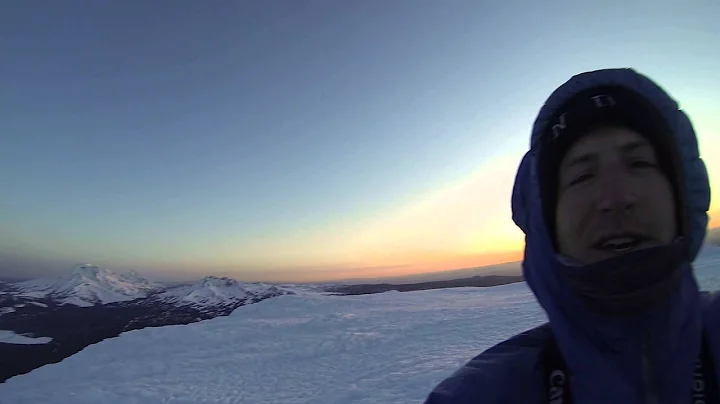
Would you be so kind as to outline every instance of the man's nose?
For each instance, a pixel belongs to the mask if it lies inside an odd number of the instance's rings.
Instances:
[[[637,201],[636,193],[629,174],[621,167],[614,166],[606,168],[600,176],[600,181],[597,183],[598,187],[598,209],[604,212],[625,212],[630,211],[634,208]]]

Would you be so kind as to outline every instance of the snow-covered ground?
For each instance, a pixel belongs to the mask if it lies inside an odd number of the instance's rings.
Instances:
[[[58,364],[47,365],[28,374],[12,378],[0,386],[0,402],[15,403],[159,403],[163,402],[182,403],[419,403],[437,382],[474,355],[511,334],[541,322],[543,315],[524,283],[487,289],[467,288],[343,297],[318,295],[282,296],[239,308],[228,317],[221,317],[195,324],[138,330],[91,346]]]
[[[29,336],[16,334],[15,332],[6,330],[0,330],[0,342],[4,343],[13,344],[45,344],[51,342],[53,338],[47,337],[31,337]]]
[[[0,403],[135,403],[237,403],[260,404],[268,403],[381,404],[421,403],[434,386],[468,360],[490,346],[516,333],[544,322],[546,318],[525,283],[489,288],[464,288],[342,297],[313,294],[281,296],[239,308],[230,315],[192,324],[132,331],[91,346],[58,364],[48,365],[0,384]],[[704,290],[720,287],[720,248],[708,247],[696,263],[696,274]]]

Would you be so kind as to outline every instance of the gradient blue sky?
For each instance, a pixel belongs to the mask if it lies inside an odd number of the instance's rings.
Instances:
[[[576,72],[627,65],[651,76],[674,95],[694,120],[706,159],[720,151],[720,54],[719,1],[504,2],[404,0],[388,1],[92,1],[0,2],[0,213],[0,271],[32,275],[84,261],[166,277],[184,277],[216,273],[248,280],[319,280],[412,273],[508,261],[522,248],[522,236],[510,220],[509,196],[515,168],[527,146],[530,125],[547,95]],[[708,161],[712,178],[720,178],[720,164]]]

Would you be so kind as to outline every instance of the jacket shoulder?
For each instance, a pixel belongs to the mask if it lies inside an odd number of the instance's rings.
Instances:
[[[477,402],[490,403],[541,402],[545,394],[542,373],[541,352],[551,338],[552,333],[548,323],[515,336],[490,348],[471,360],[449,377],[441,382],[429,395],[424,404],[455,404]]]

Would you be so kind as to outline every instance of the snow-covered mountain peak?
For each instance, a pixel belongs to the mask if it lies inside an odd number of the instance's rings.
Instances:
[[[68,276],[53,278],[42,278],[18,283],[13,286],[25,294],[36,297],[49,297],[80,306],[85,306],[133,300],[139,298],[146,297],[148,293],[158,288],[159,286],[141,277],[136,273],[120,273],[88,264],[81,264],[74,267]]]
[[[107,269],[100,268],[96,266],[88,264],[79,264],[74,267],[71,272],[69,278],[76,283],[79,283],[91,281],[98,281],[102,282],[102,279],[105,278],[113,277],[117,274]]]
[[[85,275],[94,276],[103,271],[98,267],[87,263],[85,264],[79,264],[74,267],[72,271],[72,275]]]
[[[244,284],[238,281],[231,278],[225,277],[207,276],[202,279],[198,284],[204,287],[225,288],[231,288],[235,287],[239,288],[243,288]]]
[[[293,294],[293,292],[270,285],[258,283],[244,283],[231,278],[225,277],[207,276],[192,284],[178,286],[168,289],[160,295],[162,298],[197,306],[229,306],[255,301],[269,297],[285,294]]]
[[[234,304],[243,302],[252,295],[245,289],[243,284],[231,278],[222,277],[208,276],[192,284],[177,286],[169,289],[162,293],[162,297],[183,303],[199,305],[215,305]]]
[[[145,298],[157,299],[170,303],[193,306],[204,311],[211,310],[215,307],[224,310],[233,309],[242,305],[253,303],[276,296],[299,293],[289,285],[273,285],[261,283],[246,283],[227,277],[207,276],[193,283],[172,286],[162,285],[148,280],[133,271],[125,272],[117,272],[87,263],[75,265],[66,276],[51,278],[42,278],[4,285],[5,292],[27,298],[50,299],[65,304],[84,306],[130,301]]]

